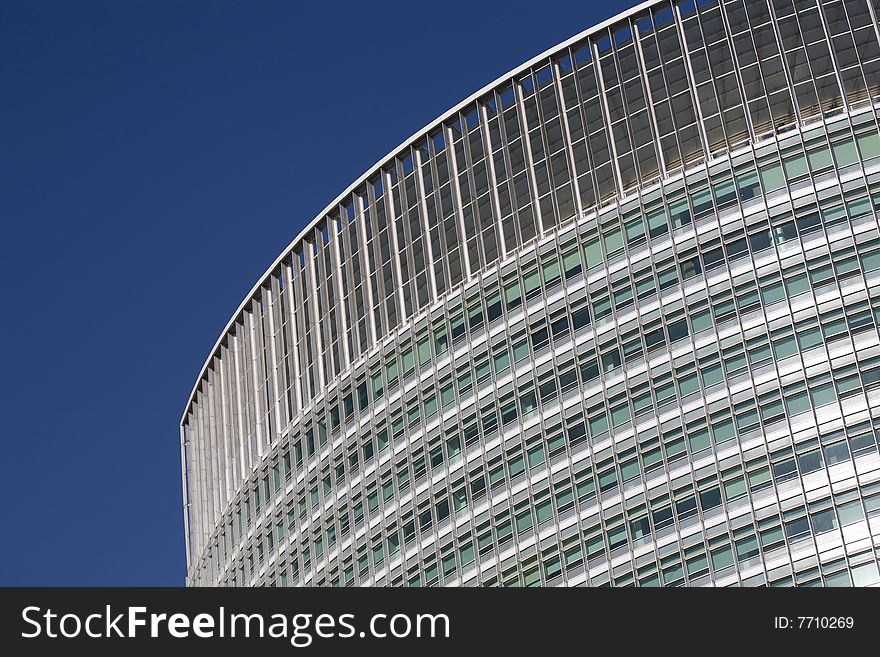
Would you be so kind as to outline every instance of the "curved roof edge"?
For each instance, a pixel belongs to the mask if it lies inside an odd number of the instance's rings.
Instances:
[[[264,282],[310,231],[346,197],[353,193],[371,175],[386,162],[403,149],[435,128],[451,115],[513,77],[560,50],[576,43],[597,32],[634,15],[638,14],[655,5],[661,4],[663,0],[647,0],[631,8],[615,15],[549,48],[516,67],[498,77],[446,111],[407,138],[381,158],[334,198],[315,218],[306,225],[282,251],[253,286],[232,315],[218,337],[199,371],[181,417],[181,426],[185,423],[186,417],[191,407],[200,383],[224,338],[229,332],[232,326]]]

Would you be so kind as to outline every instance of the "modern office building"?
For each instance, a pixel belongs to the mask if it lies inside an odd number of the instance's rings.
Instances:
[[[232,317],[202,369],[180,422],[189,585],[687,585],[856,586],[880,583],[880,226],[880,49],[876,0],[690,0],[648,2],[580,34],[507,73],[412,136],[338,196],[278,257]]]

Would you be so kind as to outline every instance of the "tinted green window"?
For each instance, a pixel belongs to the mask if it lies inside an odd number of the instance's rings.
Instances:
[[[861,256],[862,266],[865,272],[880,268],[880,250],[878,250]]]
[[[719,422],[712,425],[712,431],[715,442],[720,443],[732,439],[735,435],[734,425],[732,420],[724,420],[726,421]]]
[[[680,393],[682,397],[697,391],[700,389],[698,378],[695,372],[687,375],[678,377],[678,380]]]
[[[768,305],[785,298],[785,289],[781,283],[775,283],[775,284],[763,286],[761,288],[761,296],[764,304]]]
[[[430,343],[428,339],[424,339],[418,343],[418,357],[420,366],[428,364],[431,360],[432,356]]]
[[[807,165],[806,157],[802,154],[798,154],[791,157],[788,157],[783,160],[783,165],[785,172],[786,178],[793,180],[805,175],[809,172]]]
[[[861,502],[857,500],[838,507],[838,513],[841,525],[844,526],[858,522],[864,519],[864,514],[861,503]]]
[[[704,428],[693,432],[689,433],[688,440],[692,453],[696,453],[709,447],[711,444],[710,436],[708,430]]]
[[[830,149],[826,146],[821,146],[817,148],[811,149],[807,152],[807,155],[810,167],[814,172],[820,171],[824,169],[829,168],[833,165]]]
[[[507,351],[504,351],[494,357],[494,365],[496,373],[500,374],[508,369],[510,365],[510,357]]]
[[[874,131],[870,133],[862,134],[857,136],[858,147],[861,152],[862,158],[866,160],[871,158],[880,156],[880,135]]]
[[[603,235],[603,240],[606,252],[610,255],[622,250],[623,248],[623,238],[620,229],[618,228],[604,234]]]
[[[806,411],[810,409],[808,396],[806,392],[802,392],[789,395],[785,398],[786,411],[790,417]]]
[[[704,386],[707,387],[714,385],[723,381],[724,377],[721,365],[717,364],[709,367],[705,367],[701,370],[701,374]]]
[[[409,349],[402,353],[402,366],[405,374],[407,374],[414,369],[414,362],[413,353],[411,349]]]
[[[846,212],[853,218],[859,217],[865,215],[871,214],[871,201],[866,196],[865,198],[853,200],[846,204]]]
[[[544,449],[542,445],[532,449],[528,453],[528,457],[529,467],[533,468],[544,463],[545,458]]]
[[[833,155],[838,167],[846,166],[858,162],[858,156],[854,142],[850,139],[839,141],[832,144]]]
[[[671,204],[669,210],[672,222],[674,228],[678,228],[691,223],[690,208],[686,198]],[[700,197],[708,197],[711,204],[711,196],[707,189],[697,195]],[[694,200],[696,206],[698,198],[695,195]]]
[[[652,239],[668,232],[669,228],[666,216],[665,210],[662,209],[652,212],[647,215],[649,234]]]
[[[776,359],[782,359],[797,353],[797,345],[793,336],[789,336],[784,338],[773,340],[773,349]]]
[[[801,350],[805,350],[821,344],[823,341],[822,334],[818,328],[813,328],[800,331],[796,334],[797,340]]]
[[[759,173],[764,190],[768,193],[786,186],[786,182],[781,164],[776,163],[760,166]]]
[[[445,328],[436,331],[434,334],[435,347],[437,355],[440,356],[448,351],[448,337]]]
[[[814,406],[817,407],[833,403],[836,399],[834,388],[831,384],[825,384],[810,389],[810,395]]]
[[[630,419],[630,412],[628,404],[624,403],[616,407],[611,410],[612,420],[614,426],[619,426]]]
[[[691,315],[691,321],[694,333],[711,328],[713,324],[711,313],[708,309]]]
[[[810,284],[806,274],[801,274],[787,278],[785,282],[785,287],[790,297],[808,291],[810,288]]]
[[[563,257],[563,265],[567,276],[571,276],[580,271],[581,265],[580,255],[576,252],[572,252]]]
[[[376,398],[380,397],[383,393],[383,379],[381,371],[372,376],[372,383],[373,393]]]
[[[519,304],[521,297],[520,287],[518,282],[515,282],[505,288],[505,298],[509,308]]]
[[[745,480],[741,477],[737,477],[737,478],[724,484],[724,488],[725,494],[728,500],[732,500],[742,496],[746,493],[746,489]]]
[[[593,239],[584,245],[584,254],[588,270],[603,263],[603,257],[601,248],[598,239]]]
[[[542,269],[544,281],[545,284],[549,284],[560,278],[560,269],[558,260],[554,257],[552,260],[544,264]]]
[[[627,243],[632,244],[641,240],[645,235],[645,230],[644,223],[641,218],[639,218],[628,222],[625,227]]]
[[[590,432],[591,436],[595,436],[608,430],[608,424],[606,415],[603,413],[601,414],[590,418],[589,423]]]
[[[552,503],[549,499],[544,502],[537,504],[535,508],[537,521],[539,523],[552,519],[553,515]]]
[[[533,272],[524,276],[523,282],[525,293],[527,297],[540,288],[540,282],[538,272]]]
[[[733,564],[734,561],[732,547],[728,545],[717,549],[711,552],[712,563],[713,569],[717,571]]]

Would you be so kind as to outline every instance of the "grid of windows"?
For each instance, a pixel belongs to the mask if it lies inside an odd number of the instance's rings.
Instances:
[[[880,159],[877,6],[864,0],[651,3],[559,47],[466,102],[357,183],[282,256],[231,324],[202,373],[181,425],[190,583],[235,585],[460,584],[503,585],[866,585],[880,582],[875,551],[880,547],[880,300]]]

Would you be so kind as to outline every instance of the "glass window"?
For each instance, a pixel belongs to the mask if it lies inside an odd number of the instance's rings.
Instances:
[[[589,427],[591,436],[596,436],[608,430],[607,414],[603,413],[589,417]]]
[[[670,214],[674,228],[678,228],[690,224],[691,220],[690,208],[686,199],[682,199],[670,205]],[[702,193],[704,194],[708,194],[708,189]]]
[[[553,510],[551,501],[549,499],[535,506],[537,521],[539,524],[553,518]]]
[[[756,536],[751,536],[740,540],[735,543],[737,558],[740,560],[748,559],[759,554],[758,542]]]
[[[681,396],[684,397],[700,389],[698,378],[695,372],[678,377],[678,381],[680,393]]]
[[[654,238],[667,233],[669,229],[667,220],[665,210],[662,209],[652,212],[647,215],[649,234],[651,238]]]
[[[857,566],[852,568],[853,585],[857,587],[863,587],[875,584],[880,580],[880,575],[876,564],[872,562]]]
[[[640,217],[626,223],[625,228],[627,243],[631,245],[640,242],[645,236],[645,230],[644,223]]]
[[[558,260],[554,257],[543,265],[542,272],[545,285],[549,285],[560,279],[560,269]]]
[[[840,442],[826,446],[824,450],[825,459],[828,465],[831,466],[849,461],[849,447],[847,441],[842,441]]]
[[[728,419],[723,421],[714,423],[712,426],[712,432],[716,444],[732,439],[735,435],[734,425],[732,420]]]
[[[745,480],[741,476],[724,484],[725,496],[727,497],[728,501],[733,500],[746,494],[746,487]]]
[[[611,409],[612,423],[616,427],[626,422],[630,419],[630,412],[629,405],[625,402]]]
[[[741,175],[736,177],[736,184],[743,202],[756,196],[760,191],[757,173],[754,171],[750,171]]]
[[[862,134],[857,136],[857,143],[863,159],[866,160],[875,157],[880,157],[880,135],[875,132]]]
[[[731,201],[736,200],[736,193],[734,183],[731,179],[717,184],[713,188],[718,205],[722,205]]]
[[[761,287],[761,296],[764,304],[767,305],[777,302],[785,298],[785,289],[781,282],[769,285],[765,285]]]
[[[825,576],[826,587],[848,587],[852,586],[850,579],[849,572],[844,570],[840,572]]]
[[[788,277],[785,281],[785,286],[789,296],[794,296],[805,292],[810,289],[810,285],[809,280],[806,274],[800,274],[798,275]]]
[[[717,571],[724,568],[732,565],[734,561],[733,552],[730,545],[726,545],[711,552],[712,563],[713,569]]]
[[[516,516],[516,527],[518,534],[526,531],[532,527],[532,517],[530,511],[527,511]]]
[[[594,238],[585,244],[584,249],[584,254],[588,270],[603,263],[604,261],[600,245],[598,239]]]
[[[411,349],[407,349],[402,355],[402,366],[404,371],[404,375],[408,374],[414,370],[414,360],[413,353]]]
[[[856,500],[848,503],[838,506],[838,513],[841,526],[846,526],[860,521],[864,519],[864,514],[860,500]]]
[[[795,338],[791,335],[786,337],[777,339],[773,341],[773,349],[777,361],[793,355],[797,353],[797,346]]]
[[[786,186],[786,182],[781,164],[773,163],[772,164],[764,165],[759,168],[759,173],[764,190],[768,193]]]
[[[614,230],[603,234],[603,240],[606,252],[610,255],[622,250],[624,245],[622,235],[619,228],[615,228]]]
[[[871,214],[871,204],[869,199],[867,197],[854,200],[846,203],[846,212],[853,218],[859,217],[865,215]]]
[[[431,351],[430,342],[427,338],[418,343],[418,353],[419,365],[422,366],[427,364],[431,361],[432,355]]]
[[[523,283],[526,297],[530,297],[535,292],[540,289],[540,282],[538,273],[535,271],[524,276]]]
[[[712,313],[708,309],[699,312],[695,312],[690,314],[694,334],[695,333],[711,328],[713,325]]]
[[[382,372],[380,371],[372,376],[372,384],[374,397],[377,398],[381,397],[383,393],[383,381]]]
[[[509,368],[510,364],[510,356],[506,350],[494,356],[494,367],[497,374],[499,374],[505,371]]]
[[[532,468],[536,467],[544,463],[545,458],[544,449],[543,445],[540,445],[528,451],[528,459],[529,467]]]
[[[518,305],[521,301],[521,296],[520,287],[518,282],[513,282],[513,283],[505,287],[505,297],[508,308],[512,308]]]
[[[836,397],[833,385],[829,383],[811,388],[810,393],[814,407],[818,407],[836,402]]]
[[[529,344],[527,340],[524,340],[514,345],[513,349],[513,353],[515,362],[519,362],[529,357]]]
[[[804,475],[821,470],[823,466],[822,452],[817,449],[816,450],[798,455],[797,460],[798,467],[802,475]]]
[[[835,529],[837,525],[834,509],[827,509],[811,515],[811,523],[815,534],[823,533]]]
[[[690,432],[688,435],[688,439],[692,453],[697,453],[711,446],[710,434],[707,429],[704,428],[697,431]]]
[[[722,502],[720,489],[719,487],[713,487],[713,488],[700,492],[699,496],[700,500],[700,506],[703,511],[707,510],[721,505]]]
[[[783,160],[783,165],[785,172],[786,178],[793,180],[806,175],[809,173],[806,158],[804,155],[799,153],[791,157],[788,157]]]
[[[582,268],[579,254],[576,251],[563,256],[563,265],[566,278],[569,278],[579,273]]]
[[[817,172],[832,167],[833,164],[830,149],[825,145],[808,150],[807,155],[810,167],[814,172]]]
[[[822,344],[823,340],[821,332],[818,328],[812,328],[810,329],[803,329],[797,333],[797,340],[801,350],[806,350],[816,346]]]
[[[858,162],[858,155],[856,151],[855,145],[852,139],[845,139],[847,140],[838,141],[832,144],[832,151],[838,167],[846,166]]]
[[[713,385],[720,383],[724,380],[724,376],[722,368],[720,364],[716,364],[714,365],[702,368],[701,373],[703,384],[707,388]]]

